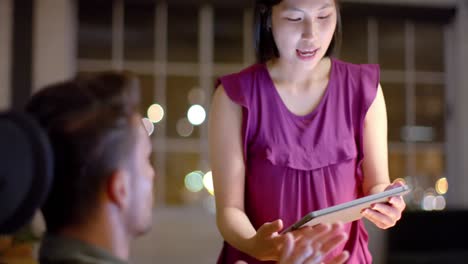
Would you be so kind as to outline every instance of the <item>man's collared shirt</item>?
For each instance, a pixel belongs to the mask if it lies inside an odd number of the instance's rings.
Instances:
[[[43,238],[40,250],[40,263],[43,264],[128,264],[128,263],[118,258],[105,250],[75,239],[62,236],[51,235],[49,234]]]

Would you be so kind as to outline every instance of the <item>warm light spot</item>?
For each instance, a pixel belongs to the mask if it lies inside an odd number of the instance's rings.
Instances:
[[[161,121],[164,117],[164,110],[161,105],[157,104],[153,104],[148,108],[147,115],[150,121],[154,123],[157,123]]]
[[[435,187],[437,193],[443,195],[447,193],[448,189],[448,182],[446,178],[441,178],[437,180]]]
[[[213,181],[212,172],[210,171],[206,173],[203,178],[203,184],[207,191],[212,195],[214,195],[214,190]]]

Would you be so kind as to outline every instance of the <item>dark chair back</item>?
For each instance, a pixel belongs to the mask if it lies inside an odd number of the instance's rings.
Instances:
[[[15,112],[4,112],[0,114],[0,234],[8,234],[12,233],[30,221],[37,209],[39,209],[45,199],[50,187],[53,174],[53,154],[47,137],[37,122],[31,117],[25,113]]]

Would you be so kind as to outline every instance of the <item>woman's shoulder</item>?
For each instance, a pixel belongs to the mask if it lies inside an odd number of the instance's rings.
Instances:
[[[337,74],[335,76],[341,80],[342,82],[346,82],[348,84],[356,84],[352,86],[360,87],[364,84],[366,85],[370,84],[374,86],[376,81],[378,84],[380,77],[380,68],[378,64],[357,64],[344,61],[337,59],[333,59],[334,63],[335,70]]]
[[[265,67],[264,64],[253,64],[239,71],[219,77],[214,87],[218,87],[222,86],[228,97],[233,101],[244,106],[248,106],[252,98],[256,96],[255,88],[257,81],[261,78],[262,70]]]
[[[332,58],[332,61],[333,59],[335,65],[342,70],[353,71],[360,71],[368,69],[379,69],[379,65],[378,64],[362,63],[353,63],[342,60],[336,58]]]

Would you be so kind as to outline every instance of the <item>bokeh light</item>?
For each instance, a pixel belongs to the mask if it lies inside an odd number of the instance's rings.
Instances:
[[[154,123],[157,123],[161,121],[164,117],[164,110],[161,105],[157,104],[153,104],[148,108],[147,115],[150,121]]]
[[[200,171],[195,171],[186,175],[184,181],[186,189],[192,192],[200,192],[203,188],[204,184],[203,179],[203,173]]]
[[[147,118],[142,118],[142,122],[149,136],[151,136],[153,134],[154,130],[154,124]]]
[[[178,121],[176,125],[176,130],[179,135],[183,137],[188,137],[193,133],[194,129],[193,125],[189,122],[187,118],[183,118],[179,120]]]
[[[436,210],[440,211],[445,209],[446,207],[446,201],[444,196],[436,196],[433,202],[433,209]]]
[[[435,196],[431,194],[427,194],[423,199],[422,204],[422,209],[426,211],[430,211],[434,210],[434,204]]]
[[[435,187],[436,192],[441,195],[443,195],[447,193],[448,189],[448,182],[446,178],[441,178],[437,180]]]
[[[187,113],[187,117],[189,121],[191,124],[196,126],[200,125],[205,121],[206,117],[206,112],[204,108],[200,105],[192,105],[189,109]]]
[[[203,177],[203,184],[206,190],[212,195],[214,195],[214,189],[213,182],[212,171],[208,171]]]

